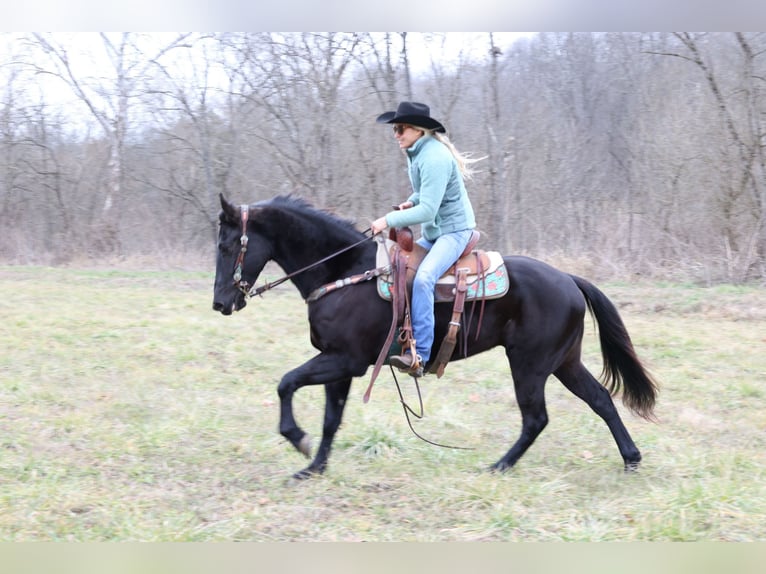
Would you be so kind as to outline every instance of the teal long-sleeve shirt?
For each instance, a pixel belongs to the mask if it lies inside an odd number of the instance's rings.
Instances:
[[[414,204],[412,208],[399,211],[393,211],[386,214],[386,221],[389,227],[402,227],[420,224],[423,237],[429,241],[434,241],[443,234],[468,229],[472,229],[476,226],[474,212],[465,187],[457,162],[448,148],[432,136],[424,135],[406,150],[408,161],[408,172],[413,191],[408,200]]]

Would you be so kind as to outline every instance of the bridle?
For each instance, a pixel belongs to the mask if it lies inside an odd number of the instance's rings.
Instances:
[[[371,231],[370,227],[363,232],[364,238],[344,248],[272,282],[267,282],[259,287],[252,285],[247,281],[242,278],[244,262],[249,240],[247,233],[247,228],[250,206],[246,204],[240,205],[240,220],[242,233],[240,239],[240,251],[234,266],[233,282],[246,298],[250,298],[257,295],[259,296],[263,293],[289,280],[299,274],[318,266],[335,257],[358,246],[374,237],[366,235]]]
[[[249,291],[249,286],[248,282],[242,279],[243,265],[248,243],[247,228],[247,224],[249,216],[249,205],[240,205],[240,214],[242,233],[240,240],[241,247],[235,265],[233,280],[234,282],[241,291],[247,295]]]

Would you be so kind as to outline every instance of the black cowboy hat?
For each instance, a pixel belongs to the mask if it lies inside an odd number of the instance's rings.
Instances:
[[[379,123],[393,123],[408,124],[446,134],[446,130],[442,124],[430,116],[430,108],[425,104],[416,102],[402,101],[398,106],[396,111],[385,112],[379,116],[376,121]]]

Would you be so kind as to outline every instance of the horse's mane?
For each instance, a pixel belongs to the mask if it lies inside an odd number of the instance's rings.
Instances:
[[[350,241],[358,240],[362,234],[351,220],[342,218],[327,210],[316,208],[308,201],[302,197],[290,194],[277,196],[269,200],[257,204],[258,207],[271,208],[288,215],[290,220],[283,223],[290,225],[290,230],[305,236],[311,236],[319,232],[326,233],[331,230],[338,234],[339,238]]]

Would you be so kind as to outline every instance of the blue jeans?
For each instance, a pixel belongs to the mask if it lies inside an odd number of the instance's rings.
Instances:
[[[418,267],[413,284],[411,307],[411,314],[413,333],[413,337],[416,341],[416,352],[422,359],[424,365],[430,359],[431,351],[434,340],[434,294],[436,281],[447,271],[458,258],[467,245],[473,231],[469,229],[441,235],[435,242],[429,242],[422,237],[416,242],[429,251]]]

